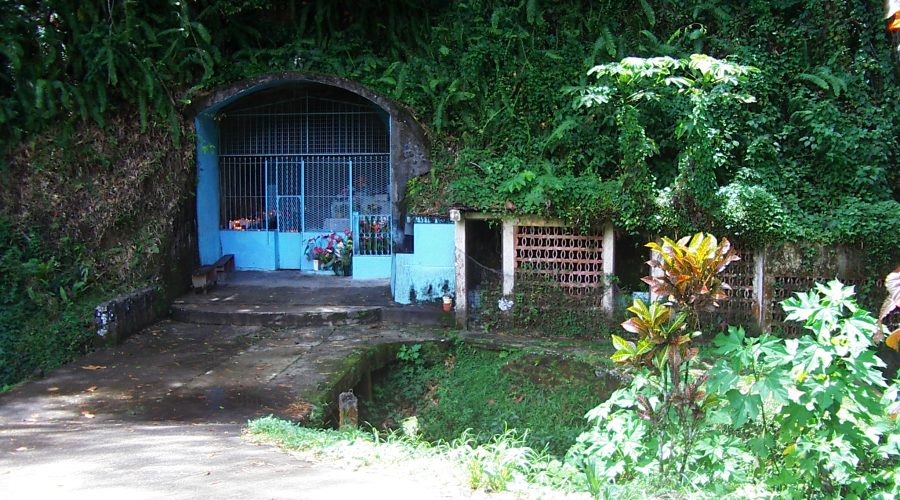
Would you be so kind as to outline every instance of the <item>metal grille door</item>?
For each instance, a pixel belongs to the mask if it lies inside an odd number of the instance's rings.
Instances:
[[[303,232],[302,220],[303,210],[301,174],[302,159],[295,157],[276,157],[275,161],[277,181],[276,187],[277,193],[277,226],[279,232]]]
[[[306,86],[261,91],[241,100],[221,113],[219,158],[221,199],[221,229],[233,231],[268,231],[276,233],[272,250],[280,268],[300,268],[303,264],[302,248],[307,239],[319,234],[349,230],[355,233],[355,252],[364,255],[385,255],[391,252],[391,177],[389,153],[388,118],[364,99],[345,91],[324,86]],[[366,245],[359,246],[360,238],[365,238]]]
[[[325,232],[340,231],[350,228],[350,158],[342,155],[333,156],[311,155],[305,158],[305,222],[307,231]]]

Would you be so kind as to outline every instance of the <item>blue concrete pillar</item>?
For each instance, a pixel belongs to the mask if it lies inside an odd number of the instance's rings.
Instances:
[[[221,256],[221,243],[219,235],[220,200],[219,189],[218,146],[218,128],[211,114],[201,113],[195,120],[195,126],[197,134],[197,191],[196,196],[197,210],[198,242],[201,265],[211,265]]]

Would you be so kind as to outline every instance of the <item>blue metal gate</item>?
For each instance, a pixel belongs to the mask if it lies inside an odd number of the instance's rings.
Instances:
[[[306,242],[317,235],[350,231],[354,232],[354,254],[359,255],[390,255],[392,250],[391,231],[391,176],[387,118],[369,103],[350,93],[326,87],[321,88],[282,90],[240,101],[222,114],[219,162],[223,247],[230,245],[235,251],[223,248],[226,253],[247,253],[245,258],[238,256],[237,261],[249,262],[252,268],[304,269],[312,267],[304,254]]]

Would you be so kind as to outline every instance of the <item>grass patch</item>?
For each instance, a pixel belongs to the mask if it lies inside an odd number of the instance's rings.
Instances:
[[[422,440],[421,435],[415,432],[415,416],[403,425],[407,432],[389,432],[306,428],[288,421],[271,416],[249,421],[244,434],[254,441],[271,443],[288,450],[304,452],[317,459],[344,462],[353,467],[381,464],[395,464],[413,471],[439,471],[474,489],[489,491],[514,491],[530,497],[538,496],[548,498],[583,491],[586,485],[584,475],[574,467],[541,451],[536,451],[524,445],[523,435],[511,430],[493,437],[485,443],[479,445],[466,433],[450,442],[441,441],[434,443]]]
[[[480,445],[489,443],[493,437],[514,429],[518,431],[524,446],[549,452],[561,458],[584,428],[584,414],[609,396],[619,383],[605,371],[575,358],[518,351],[496,351],[477,349],[463,345],[446,354],[425,345],[405,348],[399,353],[400,363],[388,371],[376,384],[372,401],[362,402],[362,418],[378,429],[394,429],[406,418],[416,415],[423,439],[434,442],[453,440],[464,434]]]

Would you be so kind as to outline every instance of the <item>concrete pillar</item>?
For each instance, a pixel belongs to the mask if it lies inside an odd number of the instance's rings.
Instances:
[[[220,235],[220,204],[218,158],[218,136],[217,125],[212,115],[202,114],[195,117],[195,127],[198,138],[197,143],[197,184],[196,199],[199,255],[201,265],[210,265],[217,261],[222,254]]]
[[[611,224],[607,224],[604,228],[602,246],[602,268],[604,276],[604,290],[602,300],[602,308],[608,314],[613,314],[615,307],[615,293],[612,285],[607,282],[607,277],[615,274],[615,238],[614,229]]]
[[[765,291],[765,277],[766,255],[766,249],[758,249],[753,252],[754,260],[753,297],[752,309],[755,314],[760,331],[765,331],[769,325],[771,314]]]
[[[503,273],[502,290],[503,295],[509,295],[513,292],[515,279],[515,270],[516,266],[515,257],[515,227],[518,221],[511,219],[505,219],[502,223],[502,269]]]
[[[466,227],[465,220],[459,210],[451,210],[450,215],[451,220],[455,223],[455,233],[454,237],[455,247],[455,268],[456,272],[455,303],[455,320],[458,327],[467,329],[467,285],[466,281],[467,271],[466,244]]]

